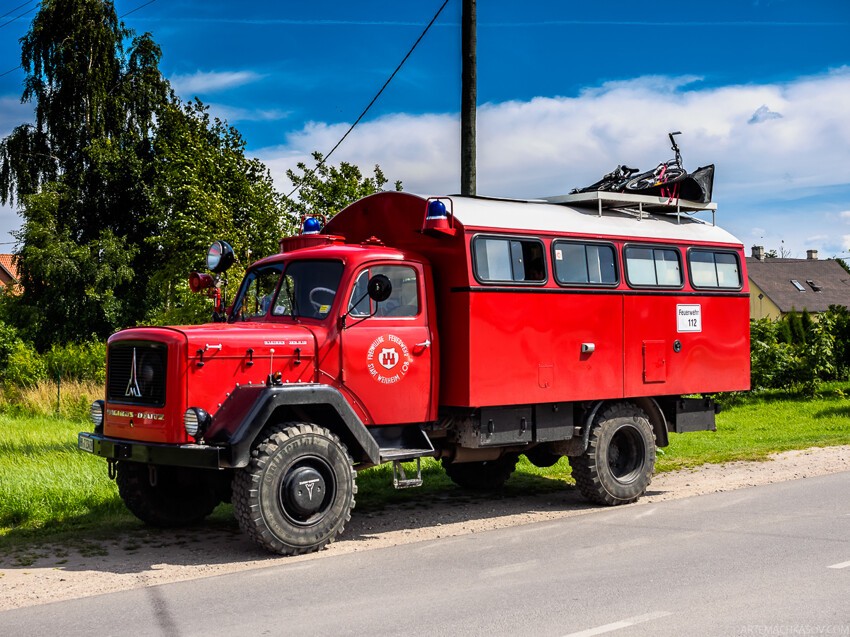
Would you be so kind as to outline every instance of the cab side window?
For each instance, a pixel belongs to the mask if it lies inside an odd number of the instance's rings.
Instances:
[[[416,270],[410,266],[392,265],[385,266],[373,266],[364,270],[358,275],[350,297],[348,306],[349,316],[362,318],[372,315],[378,317],[411,317],[419,314],[420,308]],[[378,274],[382,274],[388,277],[392,285],[391,295],[384,302],[376,303],[369,298],[367,292],[368,279]]]

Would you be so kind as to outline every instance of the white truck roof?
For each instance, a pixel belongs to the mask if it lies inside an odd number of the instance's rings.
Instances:
[[[445,202],[451,213],[468,229],[496,229],[521,233],[530,231],[589,235],[599,237],[634,237],[642,239],[676,240],[743,245],[734,235],[713,224],[717,203],[703,203],[652,196],[603,192],[591,192],[532,200],[523,200],[457,196],[437,197]],[[694,217],[695,213],[710,213],[713,219],[709,221]]]

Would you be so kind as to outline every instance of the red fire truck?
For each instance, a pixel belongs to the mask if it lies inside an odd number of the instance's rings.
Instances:
[[[493,489],[505,483],[522,453],[537,466],[549,466],[568,455],[579,491],[593,502],[611,505],[633,502],[644,493],[653,473],[657,447],[668,445],[668,433],[714,429],[715,403],[704,395],[749,388],[748,288],[742,243],[714,224],[715,205],[628,194],[588,193],[528,201],[384,192],[356,201],[323,226],[309,218],[304,233],[280,241],[281,252],[250,265],[232,302],[215,323],[197,326],[132,328],[115,333],[108,341],[106,396],[92,405],[93,433],[80,433],[79,448],[106,458],[126,506],[145,523],[164,526],[197,522],[222,501],[232,501],[240,526],[255,542],[279,554],[318,551],[341,533],[354,505],[356,470],[391,462],[396,487],[421,485],[420,457],[438,457],[451,480],[464,488]],[[216,241],[207,258],[210,269],[219,276],[233,260],[228,244]],[[217,291],[218,277],[194,274],[193,287]]]

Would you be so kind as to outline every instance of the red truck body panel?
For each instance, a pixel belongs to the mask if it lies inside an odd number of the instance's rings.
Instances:
[[[442,356],[438,402],[443,406],[472,407],[727,391],[749,389],[748,287],[742,243],[715,226],[688,219],[688,226],[664,215],[654,219],[598,218],[594,212],[541,203],[449,197],[451,233],[423,233],[428,199],[401,193],[381,193],[357,202],[332,219],[323,232],[343,236],[353,244],[373,237],[404,250],[415,250],[431,262],[434,273]],[[680,289],[642,289],[628,284],[623,261],[623,247],[636,244],[675,248],[685,259],[688,248],[720,248],[737,254],[742,284],[739,290],[695,290],[686,271]],[[542,240],[547,256],[547,278],[542,285],[487,284],[476,280],[471,252],[472,241],[477,235],[527,237]],[[553,240],[599,240],[616,246],[620,281],[615,287],[559,285],[552,273]],[[698,305],[700,331],[680,331],[676,312]],[[582,352],[583,343],[593,346],[593,352]]]

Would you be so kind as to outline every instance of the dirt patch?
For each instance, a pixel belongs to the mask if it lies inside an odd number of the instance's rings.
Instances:
[[[30,545],[0,557],[0,611],[27,606],[185,580],[408,543],[437,539],[585,514],[601,508],[588,505],[571,486],[562,491],[502,496],[471,496],[455,489],[402,505],[356,513],[342,538],[320,553],[288,558],[270,556],[245,539],[234,524],[194,528],[188,531],[172,532],[145,529],[104,542],[81,540],[72,543]],[[781,453],[764,462],[738,462],[656,475],[645,497],[633,506],[850,470],[850,445]]]

